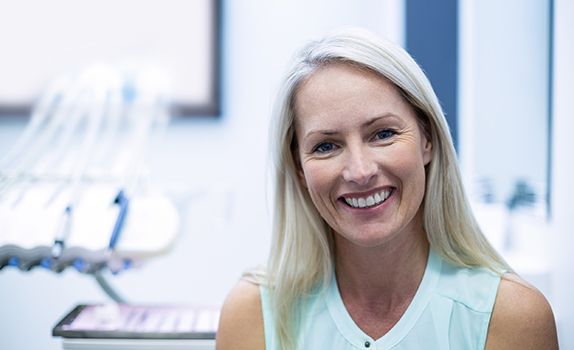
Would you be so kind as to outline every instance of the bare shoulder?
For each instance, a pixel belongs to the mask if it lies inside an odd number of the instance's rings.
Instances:
[[[249,349],[250,350],[265,349],[263,321],[261,302],[261,298],[258,286],[250,282],[241,279],[228,295],[222,308],[219,325],[216,338],[216,350],[226,350],[230,349],[237,350]]]
[[[506,274],[501,279],[489,327],[486,349],[490,350],[507,349],[519,349],[524,350],[533,349],[558,349],[558,343],[554,316],[550,305],[543,294],[514,274]]]

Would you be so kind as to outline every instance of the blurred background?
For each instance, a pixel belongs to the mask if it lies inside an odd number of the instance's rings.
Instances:
[[[429,76],[449,120],[469,196],[483,230],[519,274],[543,291],[552,304],[557,319],[561,348],[574,350],[574,304],[570,300],[574,286],[574,212],[569,198],[574,195],[574,144],[571,102],[574,94],[574,3],[567,0],[447,0],[431,2],[420,0],[301,0],[109,1],[87,2],[26,0],[16,3],[1,1],[0,24],[0,158],[12,148],[29,123],[31,110],[51,79],[78,70],[95,61],[161,64],[172,80],[173,115],[159,138],[151,138],[145,153],[150,182],[172,201],[179,215],[179,228],[171,249],[139,266],[107,276],[110,283],[131,302],[210,305],[219,306],[244,269],[264,263],[270,241],[271,208],[270,204],[268,126],[277,87],[295,51],[306,42],[343,26],[361,26],[400,44],[410,52]],[[51,336],[52,326],[76,304],[110,301],[92,277],[70,268],[58,273],[38,267],[26,272],[8,265],[0,270],[0,349],[61,349],[60,340]]]

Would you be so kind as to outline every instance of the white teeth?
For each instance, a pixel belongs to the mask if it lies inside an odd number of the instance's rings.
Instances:
[[[371,207],[377,205],[386,200],[389,196],[391,192],[390,190],[384,190],[379,193],[374,194],[369,196],[365,198],[344,198],[346,203],[351,206],[355,208],[362,208]]]
[[[385,190],[387,191],[383,191],[381,195],[382,197],[382,201],[386,200],[390,195],[391,191],[389,190]]]

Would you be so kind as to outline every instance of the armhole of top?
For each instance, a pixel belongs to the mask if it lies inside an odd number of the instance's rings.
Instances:
[[[498,293],[498,291],[502,277],[502,275],[493,276],[493,280],[492,284],[489,289],[487,296],[488,297],[487,301],[490,311],[490,313],[486,319],[483,325],[483,329],[480,336],[478,344],[477,349],[485,349],[486,341],[488,337],[488,333],[492,316],[494,309],[494,307]]]

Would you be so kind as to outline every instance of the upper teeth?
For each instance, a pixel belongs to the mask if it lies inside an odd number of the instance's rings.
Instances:
[[[371,207],[377,205],[386,200],[389,196],[391,192],[390,190],[384,190],[364,198],[362,197],[357,198],[345,197],[346,203],[355,208],[360,208]]]

